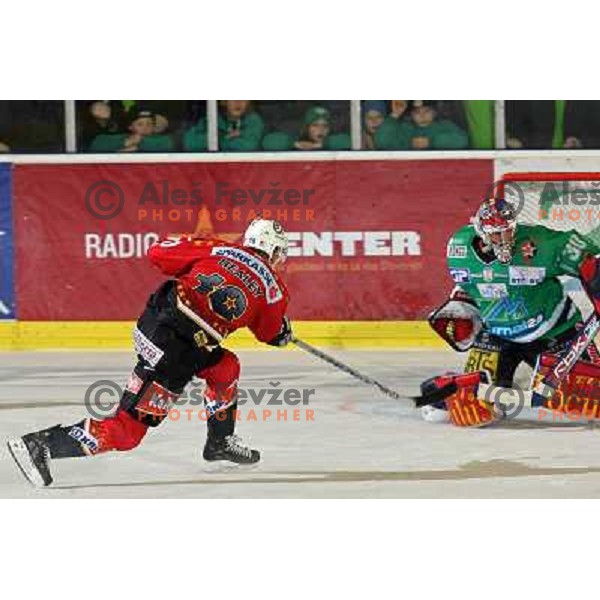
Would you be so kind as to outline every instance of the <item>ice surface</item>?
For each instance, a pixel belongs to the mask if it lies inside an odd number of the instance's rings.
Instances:
[[[263,461],[252,467],[205,464],[200,457],[206,424],[183,413],[179,421],[168,421],[150,432],[140,447],[130,452],[52,462],[55,484],[51,489],[35,490],[24,480],[6,451],[5,439],[61,422],[69,425],[85,416],[83,398],[86,388],[95,380],[111,378],[123,385],[134,361],[126,352],[85,353],[81,352],[0,353],[0,497],[94,498],[99,497],[246,497],[600,497],[600,431],[589,424],[538,418],[533,412],[487,429],[459,429],[450,425],[425,423],[409,403],[396,401],[301,351],[241,352],[243,388],[272,388],[270,382],[280,381],[283,388],[315,388],[309,407],[297,407],[303,420],[293,421],[293,407],[262,406],[255,408],[258,421],[248,421],[250,404],[243,406],[237,432],[262,451]],[[411,351],[331,351],[333,355],[409,396],[418,393],[419,382],[427,376],[458,367],[462,357],[451,352]],[[288,422],[272,417],[262,422],[262,409],[288,410]],[[305,421],[305,408],[314,409],[314,421]]]

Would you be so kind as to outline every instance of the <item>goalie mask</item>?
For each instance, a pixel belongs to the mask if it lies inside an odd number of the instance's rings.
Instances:
[[[498,260],[503,263],[509,263],[513,257],[516,227],[516,216],[513,206],[504,199],[492,198],[483,202],[473,220],[473,224],[477,233],[481,238],[486,249],[491,249]]]
[[[274,220],[269,220],[260,218],[256,218],[249,225],[244,235],[243,245],[250,248],[263,252],[267,257],[272,266],[283,263],[287,257],[288,241],[284,230],[280,223]]]

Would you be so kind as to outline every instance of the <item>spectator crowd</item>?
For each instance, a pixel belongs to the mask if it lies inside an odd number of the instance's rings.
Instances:
[[[209,148],[209,125],[206,101],[93,100],[76,102],[76,134],[78,151],[94,153],[171,152],[206,152]],[[361,100],[360,147],[364,150],[421,151],[495,148],[495,100],[446,101],[442,100]],[[227,152],[351,150],[350,101],[274,101],[218,100],[217,130],[218,150]],[[507,149],[559,149],[600,148],[600,101],[505,101],[505,139]],[[0,101],[0,153],[49,153],[66,151],[64,101]]]
[[[158,102],[154,101],[94,101],[81,108],[80,115],[81,129],[80,146],[86,152],[167,152],[171,151],[204,152],[208,150],[209,128],[205,102],[191,102],[186,106],[173,106],[171,101]],[[281,114],[287,107],[276,107],[277,102],[262,102],[259,108],[257,101],[241,100],[224,100],[218,102],[217,128],[219,149],[228,152],[272,150],[349,150],[351,146],[349,132],[340,130],[349,122],[346,116],[337,123],[334,119],[331,106],[338,108],[335,101],[326,101],[322,104],[297,101],[297,105],[305,104],[302,114],[298,114],[298,106],[292,107],[292,113],[296,113],[295,126]]]
[[[349,102],[321,101],[273,102],[241,100],[224,100],[218,102],[217,128],[219,149],[226,152],[260,151],[329,150],[351,150],[351,141],[347,111]],[[187,152],[204,152],[208,150],[209,127],[206,112],[197,110],[195,120],[185,115],[185,106],[169,107],[167,102],[124,101],[93,101],[83,108],[80,145],[85,152],[166,152],[180,150]],[[363,101],[363,121],[362,144],[363,149],[398,150],[459,149],[469,148],[469,136],[463,128],[442,113],[438,101],[407,100]],[[184,117],[177,120],[174,108]]]

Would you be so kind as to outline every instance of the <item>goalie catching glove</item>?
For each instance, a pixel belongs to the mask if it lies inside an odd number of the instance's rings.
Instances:
[[[457,287],[452,292],[448,300],[428,317],[429,325],[454,349],[462,353],[469,349],[482,329],[483,325],[478,308],[475,303],[467,294]]]

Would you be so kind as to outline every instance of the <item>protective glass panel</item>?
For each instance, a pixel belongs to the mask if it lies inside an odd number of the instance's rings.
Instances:
[[[260,148],[267,151],[351,150],[350,129],[350,102],[346,100],[308,100],[294,101],[290,100],[272,101],[261,100],[254,103],[255,112],[262,121],[263,131]]]
[[[117,152],[176,152],[184,150],[183,143],[186,132],[199,124],[206,130],[206,100],[201,100],[95,100],[91,101],[76,101],[78,150],[84,152],[110,153]],[[207,151],[205,136],[203,146],[195,151]]]
[[[363,150],[458,150],[471,148],[490,149],[494,148],[494,101],[406,100],[364,100],[361,105],[361,146]]]
[[[23,153],[57,153],[65,151],[64,114],[64,102],[52,100],[17,100],[15,101],[0,101],[0,152]]]
[[[541,149],[562,148],[564,140],[564,136],[561,129],[564,113],[564,101],[547,100],[519,101],[506,100],[505,105],[506,133],[506,149]]]

